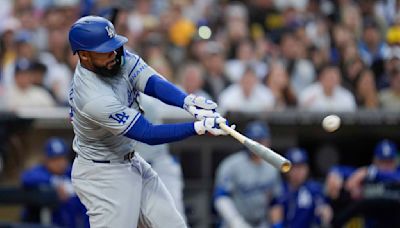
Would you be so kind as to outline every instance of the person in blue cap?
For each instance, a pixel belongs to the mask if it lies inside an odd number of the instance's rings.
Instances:
[[[332,216],[332,210],[326,201],[322,190],[322,186],[318,183],[308,179],[309,171],[307,152],[301,148],[290,148],[285,155],[286,158],[291,161],[292,167],[289,173],[287,173],[286,180],[283,184],[283,194],[279,197],[274,199],[272,210],[273,218],[272,216],[273,223],[272,228],[278,228],[288,227],[293,228],[305,228],[312,227],[312,225],[325,225],[329,224]]]
[[[89,222],[85,207],[81,203],[75,193],[71,181],[71,166],[68,159],[69,150],[63,139],[56,137],[52,137],[46,141],[44,148],[44,159],[43,163],[37,165],[23,172],[21,178],[22,186],[26,189],[31,189],[54,188],[57,194],[59,201],[59,206],[53,209],[51,216],[52,220],[52,224],[61,227],[66,227],[70,228],[79,227],[88,227]],[[28,222],[39,222],[39,208],[30,207],[26,207],[23,213],[22,220]]]
[[[396,159],[398,151],[397,146],[392,140],[384,139],[378,142],[374,150],[374,155],[373,162],[370,166],[366,167],[362,167],[356,170],[353,175],[351,175],[346,183],[346,188],[351,194],[354,199],[358,199],[362,197],[362,191],[363,183],[369,182],[370,183],[375,183],[379,182],[383,183],[400,182],[400,171]]]
[[[216,173],[216,178],[214,194],[214,205],[216,210],[222,219],[221,227],[239,228],[258,227],[258,228],[269,227],[269,204],[271,199],[278,196],[281,191],[281,179],[278,171],[259,157],[245,149],[226,157],[219,166]],[[259,121],[248,123],[244,131],[246,136],[268,147],[271,145],[271,138],[269,129],[267,125]]]
[[[328,173],[326,180],[326,188],[327,194],[333,201],[339,198],[341,193],[351,191],[355,199],[361,197],[361,185],[364,180],[371,181],[377,181],[400,182],[400,175],[396,161],[397,147],[394,142],[384,139],[377,144],[374,151],[374,161],[372,165],[368,167],[363,167],[358,169],[354,167],[342,165],[333,166]],[[348,199],[346,199],[347,203],[348,205]]]
[[[351,195],[352,204],[341,213],[334,222],[335,227],[340,227],[346,223],[349,219],[355,216],[360,216],[364,218],[365,227],[400,227],[400,204],[398,194],[400,179],[400,173],[396,159],[398,151],[396,144],[392,141],[387,139],[383,139],[377,143],[374,149],[373,161],[371,165],[358,168],[348,179],[345,184],[345,188]]]

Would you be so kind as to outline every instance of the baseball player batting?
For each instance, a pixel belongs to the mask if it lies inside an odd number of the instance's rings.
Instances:
[[[217,126],[227,121],[213,110],[218,106],[214,102],[192,95],[187,95],[162,77],[138,56],[123,49],[128,38],[116,34],[113,24],[103,17],[88,16],[80,19],[73,24],[69,32],[70,45],[74,54],[78,54],[79,59],[71,86],[69,101],[71,108],[70,115],[75,135],[73,143],[73,149],[77,155],[74,161],[72,171],[72,182],[77,194],[87,209],[91,227],[137,227],[139,219],[149,227],[186,227],[184,220],[178,212],[169,193],[150,165],[134,152],[137,141],[153,145],[167,143],[184,139],[190,136],[204,134],[208,132],[214,135],[223,135],[227,134]],[[195,122],[153,125],[143,117],[136,99],[139,91],[160,100],[167,104],[185,109],[199,120]]]

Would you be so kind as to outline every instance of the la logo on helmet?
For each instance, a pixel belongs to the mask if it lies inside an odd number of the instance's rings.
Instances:
[[[108,26],[105,27],[105,28],[107,32],[109,37],[112,38],[115,36],[115,32],[114,29]]]

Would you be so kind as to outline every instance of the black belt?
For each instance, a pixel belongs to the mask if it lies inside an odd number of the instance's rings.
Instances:
[[[123,160],[124,161],[129,161],[134,157],[135,153],[135,151],[131,151],[133,152],[130,152],[124,155]],[[97,163],[111,163],[114,161],[108,160],[98,160],[90,159],[92,162]],[[76,157],[78,157],[78,154],[76,154]]]

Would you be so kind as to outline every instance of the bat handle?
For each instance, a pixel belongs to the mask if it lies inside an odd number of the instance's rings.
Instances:
[[[247,138],[248,137],[246,137],[237,131],[233,129],[229,126],[224,123],[220,123],[219,125],[221,129],[228,133],[230,135],[241,143],[243,144]]]

